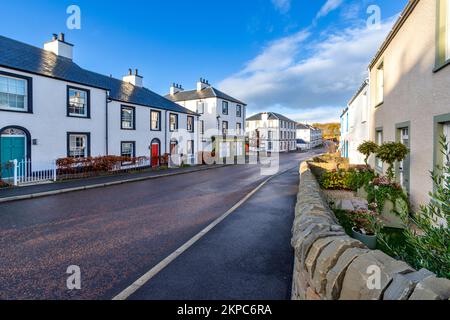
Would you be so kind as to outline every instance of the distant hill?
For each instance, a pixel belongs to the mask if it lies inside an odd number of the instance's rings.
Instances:
[[[328,123],[324,124],[316,123],[312,125],[322,130],[324,139],[329,140],[341,141],[340,140],[340,124],[338,123]]]

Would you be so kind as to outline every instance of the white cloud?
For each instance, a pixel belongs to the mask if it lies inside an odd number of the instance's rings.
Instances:
[[[318,19],[327,15],[332,11],[336,10],[343,2],[343,0],[327,0],[326,2],[321,8],[316,17]]]
[[[303,119],[314,121],[327,121],[332,118],[339,120],[339,111],[343,108],[367,75],[367,68],[370,61],[392,26],[394,19],[390,19],[381,25],[380,30],[371,30],[361,27],[350,28],[326,35],[322,40],[309,41],[310,32],[306,31],[301,31],[291,36],[280,39],[266,46],[259,55],[252,60],[239,72],[223,80],[219,85],[222,90],[247,102],[249,106],[249,113],[254,112],[271,110],[293,115],[298,119]],[[303,57],[298,57],[301,52]]]
[[[291,5],[291,0],[272,0],[272,3],[275,7],[280,13],[285,14],[290,11]]]

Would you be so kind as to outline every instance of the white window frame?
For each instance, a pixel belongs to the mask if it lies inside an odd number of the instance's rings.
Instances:
[[[376,133],[376,142],[380,147],[383,143],[383,130],[377,130]],[[375,158],[375,164],[378,169],[382,170],[383,168],[383,162],[379,158]]]
[[[222,101],[222,114],[224,115],[228,115],[229,113],[229,103],[226,101]],[[226,109],[226,114],[225,112]]]
[[[197,101],[197,113],[200,114],[204,114],[205,110],[204,112],[205,108],[205,102],[203,101]]]
[[[124,130],[135,130],[135,114],[136,110],[134,107],[122,106],[121,107],[121,129]],[[128,123],[128,121],[124,120],[123,114],[124,116],[124,110],[132,111],[131,112],[131,123],[128,127],[128,125],[123,125]]]
[[[195,120],[193,116],[187,116],[187,131],[191,133],[195,132],[194,131],[194,124]],[[190,122],[191,120],[191,124]]]
[[[151,115],[150,119],[151,121],[150,125],[151,127],[151,131],[161,131],[161,111],[151,110]],[[157,115],[156,125],[156,129],[154,126],[154,121],[153,115]]]
[[[135,157],[135,142],[128,141],[125,141],[121,142],[121,156],[123,157],[127,157],[131,158],[130,159]],[[128,145],[131,146],[129,155],[128,157],[128,152],[127,155],[124,155],[124,145]]]
[[[8,98],[7,99],[7,105],[3,106],[0,106],[0,110],[18,111],[21,112],[28,112],[28,104],[29,106],[28,98],[29,100],[28,93],[28,80],[20,78],[0,74],[0,78],[2,78],[6,79],[6,84],[7,88],[6,91],[0,91],[0,93],[6,94]],[[12,80],[18,82],[23,82],[24,84],[24,93],[23,95],[18,93],[17,90],[17,85],[16,88],[16,92],[14,93],[10,92],[9,87],[10,86],[9,81]],[[16,106],[17,104],[17,96],[22,96],[23,96],[24,100],[24,108],[11,107],[9,103],[9,99],[11,95],[16,95]]]
[[[385,81],[384,74],[384,61],[378,65],[376,72],[376,93],[377,103],[380,104],[384,102],[384,85],[385,87],[384,79]]]
[[[88,154],[89,142],[89,138],[87,134],[69,134],[69,147],[68,145],[69,153],[68,157],[79,158],[85,158],[89,156]],[[81,138],[83,142],[81,146],[78,146],[78,138]],[[72,144],[75,143],[75,145]],[[80,152],[83,151],[83,153]]]
[[[76,88],[69,87],[68,90],[68,115],[72,117],[88,118],[88,104],[89,94],[87,90]],[[73,105],[72,106],[71,99],[71,92],[79,93],[83,93],[84,95],[84,103],[78,102],[77,102]],[[81,110],[81,109],[85,112],[81,113],[71,112],[70,110],[73,106],[76,110]],[[82,105],[82,107],[79,106]]]

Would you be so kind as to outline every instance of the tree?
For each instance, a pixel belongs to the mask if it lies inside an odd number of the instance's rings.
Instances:
[[[400,142],[389,142],[385,143],[378,147],[376,154],[378,158],[382,160],[383,162],[388,164],[387,176],[390,182],[394,181],[395,176],[394,169],[394,165],[396,161],[400,162],[405,159],[409,152],[408,148]]]
[[[378,149],[378,145],[375,143],[371,141],[365,141],[358,147],[358,151],[365,156],[365,164],[368,165],[368,160],[371,154],[377,153]]]

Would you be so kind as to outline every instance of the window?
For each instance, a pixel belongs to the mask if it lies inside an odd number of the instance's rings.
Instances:
[[[380,104],[384,102],[384,62],[382,62],[378,67],[376,73],[376,98],[377,104]]]
[[[273,146],[272,142],[269,141],[268,144],[268,151],[271,151]]]
[[[73,87],[67,86],[67,116],[71,117],[90,118],[90,90],[81,89]]]
[[[200,134],[204,134],[205,133],[204,120],[200,120]]]
[[[240,123],[236,123],[236,133],[237,135],[241,135],[242,128],[242,124]]]
[[[187,131],[190,132],[194,132],[194,117],[192,116],[188,116],[187,119]]]
[[[133,158],[135,157],[135,142],[121,142],[121,155],[122,157]]]
[[[171,132],[177,131],[178,129],[178,115],[176,114],[170,114],[169,121],[169,128]]]
[[[226,101],[222,101],[222,114],[224,115],[228,115],[228,102]]]
[[[187,143],[187,154],[189,155],[193,155],[194,153],[194,141],[192,140],[188,140]]]
[[[236,108],[236,116],[238,117],[242,117],[242,107],[241,105],[237,105]]]
[[[12,111],[27,112],[31,112],[30,104],[28,100],[29,95],[31,97],[31,78],[26,78],[12,77],[4,75],[4,73],[0,72],[0,109],[5,110]]]
[[[376,133],[376,142],[380,147],[383,143],[383,131],[381,130],[377,130]],[[376,164],[376,167],[380,170],[384,169],[383,168],[383,163],[380,159],[376,158],[375,160]]]
[[[68,133],[67,137],[68,141],[68,151],[67,153],[68,157],[79,158],[85,158],[90,156],[90,134],[86,133]]]
[[[204,114],[204,109],[205,103],[202,101],[198,101],[197,104],[197,113],[200,114]]]
[[[154,131],[161,131],[161,112],[159,111],[153,111],[152,109],[151,114],[151,130]]]
[[[268,140],[273,140],[273,132],[272,131],[268,131]]]
[[[122,106],[121,109],[121,129],[126,130],[135,130],[135,108],[131,107]]]
[[[222,131],[223,135],[227,135],[228,131],[228,121],[223,121],[222,124]]]
[[[172,139],[170,143],[170,154],[173,155],[177,154],[178,152],[178,141],[174,139]]]

